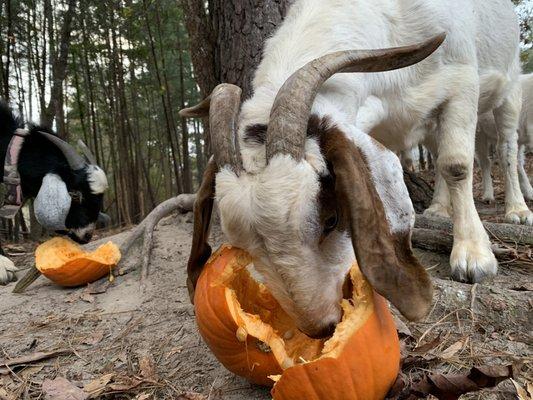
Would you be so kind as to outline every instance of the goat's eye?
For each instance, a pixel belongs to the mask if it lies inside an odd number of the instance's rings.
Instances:
[[[338,215],[336,211],[332,214],[325,220],[324,225],[324,232],[325,234],[329,233],[337,226],[338,220]]]

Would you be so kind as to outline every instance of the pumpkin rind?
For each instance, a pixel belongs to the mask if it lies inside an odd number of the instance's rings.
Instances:
[[[121,257],[119,248],[113,243],[109,242],[99,247],[93,252],[86,252],[77,244],[70,240],[62,238],[56,237],[38,246],[35,253],[35,261],[37,269],[45,276],[57,284],[63,286],[71,287],[83,285],[97,280],[110,273],[110,271],[120,260]]]
[[[398,337],[395,325],[386,302],[381,296],[374,294],[374,312],[364,325],[350,338],[338,358],[325,358],[309,363],[296,365],[285,370],[271,392],[274,400],[359,400],[384,399],[389,390],[395,381],[399,371],[400,357]]]
[[[239,341],[236,334],[239,327],[232,318],[226,298],[226,291],[224,285],[211,285],[217,281],[223,273],[227,265],[243,253],[239,248],[222,247],[213,255],[204,269],[196,287],[194,299],[197,323],[200,333],[215,356],[226,368],[235,374],[243,377],[256,384],[272,387],[273,383],[267,376],[281,374],[282,370],[272,354],[263,352],[257,345],[257,340],[248,334],[245,342]]]
[[[396,328],[386,301],[372,290],[358,269],[352,276],[355,281],[354,297],[359,292],[361,304],[353,307],[357,310],[352,316],[357,320],[339,325],[334,338],[339,337],[338,341],[331,339],[323,344],[323,355],[312,361],[288,365],[286,360],[282,362],[276,349],[283,340],[278,338],[276,342],[271,342],[273,351],[265,353],[263,343],[245,329],[250,327],[242,317],[259,320],[258,316],[240,310],[241,314],[236,314],[228,288],[226,282],[233,273],[233,266],[250,264],[251,259],[243,250],[223,245],[208,261],[199,279],[195,293],[195,303],[196,317],[200,333],[216,357],[228,370],[257,384],[272,386],[273,381],[267,376],[277,376],[275,385],[271,392],[274,400],[364,400],[383,399],[395,380],[399,370],[400,351]],[[346,337],[341,333],[343,329],[347,329]]]

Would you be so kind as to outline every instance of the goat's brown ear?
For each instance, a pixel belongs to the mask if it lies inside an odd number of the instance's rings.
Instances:
[[[213,158],[211,158],[204,173],[202,182],[197,193],[193,209],[194,216],[193,237],[191,249],[187,267],[187,285],[191,302],[194,302],[194,293],[197,281],[201,273],[203,267],[211,255],[212,249],[208,243],[210,223],[213,209],[215,190],[215,177],[218,168]]]
[[[412,253],[410,238],[410,232],[391,233],[382,202],[375,187],[363,154],[359,148],[340,131],[334,130],[328,133],[322,141],[323,152],[335,176],[335,190],[342,220],[349,230],[356,257],[362,271],[376,291],[388,299],[408,320],[417,320],[423,318],[429,310],[432,300],[432,285],[428,274]]]

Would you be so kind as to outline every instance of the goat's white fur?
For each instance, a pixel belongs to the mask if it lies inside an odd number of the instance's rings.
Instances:
[[[533,199],[533,189],[524,167],[525,153],[528,148],[533,150],[533,74],[521,76],[520,81],[521,87],[513,92],[515,97],[522,95],[521,109],[518,128],[518,134],[514,131],[505,137],[505,122],[501,122],[502,118],[508,118],[500,109],[480,115],[477,126],[476,135],[476,155],[482,174],[483,191],[482,199],[489,202],[494,201],[494,190],[492,185],[490,152],[491,146],[495,147],[500,158],[500,164],[503,169],[505,186],[506,221],[511,223],[533,225],[533,213],[525,206],[524,199]],[[437,176],[437,181],[433,203],[426,213],[449,217],[452,213],[446,186],[441,184],[442,176]],[[513,115],[510,131],[515,125],[516,115]],[[427,143],[430,148],[435,147],[433,143]],[[496,116],[500,118],[500,123],[496,121]],[[511,114],[517,111],[514,107]],[[520,104],[519,99],[515,104]],[[496,81],[495,86],[500,85]]]
[[[107,190],[108,186],[108,181],[105,173],[99,166],[95,165],[87,165],[86,170],[87,178],[91,192],[96,195],[99,194],[103,194]]]
[[[446,41],[436,53],[421,63],[401,70],[372,74],[337,74],[324,84],[317,95],[313,108],[313,114],[328,117],[361,147],[369,162],[376,187],[384,204],[391,229],[398,230],[412,223],[412,207],[403,186],[391,187],[391,182],[401,182],[400,164],[395,156],[375,145],[360,129],[396,152],[411,147],[422,139],[422,130],[411,129],[426,120],[439,121],[437,166],[449,185],[454,213],[454,245],[451,257],[452,270],[457,277],[478,280],[497,271],[497,262],[490,248],[490,242],[475,209],[472,194],[472,174],[475,129],[478,110],[487,111],[499,108],[508,118],[509,132],[517,105],[512,95],[519,73],[518,25],[511,3],[506,0],[348,0],[297,0],[291,7],[284,22],[274,36],[266,42],[262,61],[255,74],[253,96],[242,105],[239,124],[240,144],[246,173],[238,178],[227,169],[217,175],[216,195],[219,202],[222,225],[231,242],[248,250],[259,260],[257,267],[278,299],[302,326],[312,330],[338,319],[341,281],[353,252],[349,238],[330,235],[326,243],[318,244],[317,199],[319,174],[327,173],[316,146],[308,138],[305,161],[298,163],[285,156],[276,156],[266,167],[264,146],[243,141],[246,127],[256,124],[267,124],[274,99],[281,86],[292,73],[313,59],[338,50],[384,48],[421,42],[442,31],[448,32]],[[454,174],[454,167],[459,167],[459,180]],[[406,209],[406,216],[398,215]]]
[[[525,198],[529,200],[533,200],[533,188],[525,170],[525,155],[527,151],[533,151],[533,74],[522,75],[520,80],[522,88],[522,107],[520,115],[520,122],[518,130],[518,169],[520,188]],[[495,123],[494,118],[489,112],[479,117],[476,141],[476,153],[479,165],[482,171],[483,183],[483,200],[488,201],[494,201],[494,192],[491,175],[491,170],[490,149],[491,145],[496,146],[498,139],[498,134]],[[501,163],[506,162],[503,159]]]

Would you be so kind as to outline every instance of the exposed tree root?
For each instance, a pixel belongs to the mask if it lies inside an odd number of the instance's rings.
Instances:
[[[176,210],[182,213],[188,212],[192,210],[196,194],[182,194],[175,197],[164,201],[151,211],[145,219],[133,230],[120,247],[122,258],[121,262],[125,261],[129,252],[138,239],[143,238],[141,254],[141,276],[140,281],[141,287],[141,291],[144,291],[146,284],[146,280],[149,274],[149,267],[153,244],[153,231],[161,219],[167,216]],[[138,268],[138,265],[134,265],[124,272],[128,272],[132,269]]]

